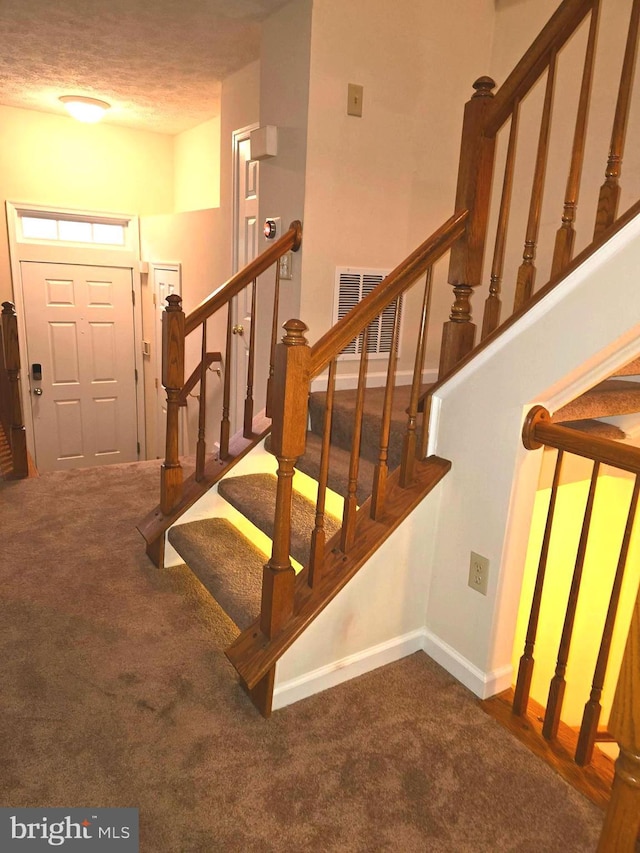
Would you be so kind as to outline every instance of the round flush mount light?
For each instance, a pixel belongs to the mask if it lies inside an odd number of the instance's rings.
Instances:
[[[69,95],[58,98],[63,104],[71,116],[80,121],[87,123],[94,123],[99,121],[110,106],[107,102],[89,97]]]

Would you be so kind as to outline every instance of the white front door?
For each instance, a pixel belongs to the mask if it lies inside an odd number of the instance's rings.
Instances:
[[[234,272],[239,271],[257,256],[259,245],[258,204],[258,186],[259,162],[250,160],[250,150],[249,129],[234,134],[235,215],[234,230]],[[234,299],[233,314],[235,329],[233,355],[235,366],[235,396],[232,410],[235,415],[235,421],[232,425],[232,433],[242,428],[247,384],[248,355],[251,325],[251,285]]]
[[[138,460],[136,385],[132,291],[132,270],[127,268],[21,261],[28,365],[37,468],[42,472]]]

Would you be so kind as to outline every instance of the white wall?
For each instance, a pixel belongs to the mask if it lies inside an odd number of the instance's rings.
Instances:
[[[387,3],[360,0],[339,4],[325,0],[314,0],[309,101],[309,118],[302,275],[301,317],[309,326],[312,343],[331,325],[335,267],[341,265],[393,268],[453,212],[463,106],[472,93],[472,81],[488,71],[494,14],[491,0],[417,3],[409,0]],[[432,312],[434,332],[428,345],[427,366],[437,365],[441,324],[447,318],[453,298],[451,289],[445,282],[447,268],[439,264]],[[347,84],[364,85],[363,118],[347,116]],[[410,335],[417,316],[415,300],[408,304],[406,333]]]
[[[175,200],[174,209],[179,212],[219,207],[220,203],[220,130],[221,126],[220,115],[208,121],[177,135],[174,139]]]
[[[454,649],[470,666],[486,673],[505,673],[498,690],[510,685],[510,659],[530,522],[542,453],[525,451],[521,441],[522,420],[533,404],[542,403],[552,412],[633,357],[640,349],[640,325],[636,312],[624,312],[619,306],[637,303],[637,269],[640,262],[640,217],[627,226],[532,311],[437,393],[433,450],[453,462],[451,471],[444,481],[435,543],[434,566],[427,610],[427,625],[437,644]],[[467,587],[470,550],[490,558],[489,595],[483,596]],[[467,685],[478,691],[471,677]]]
[[[104,124],[86,125],[68,117],[4,106],[0,106],[0,178],[2,186],[2,201],[25,202],[69,208],[148,214],[171,211],[173,205],[173,139],[168,136]],[[12,298],[6,229],[0,230],[0,299]]]
[[[424,618],[432,561],[432,550],[441,489],[440,484],[396,530],[359,572],[280,659],[277,665],[274,708],[279,708],[423,648],[425,643]]]

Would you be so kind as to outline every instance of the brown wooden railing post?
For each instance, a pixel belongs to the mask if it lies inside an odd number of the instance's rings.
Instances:
[[[17,325],[17,318],[13,303],[7,301],[2,304],[2,337],[4,348],[4,360],[9,382],[9,409],[10,433],[7,437],[10,443],[12,454],[13,476],[19,478],[28,477],[28,462],[25,427],[24,425],[19,382],[20,364],[20,356]]]
[[[620,755],[616,762],[614,782],[597,853],[634,853],[640,829],[640,591],[636,602],[607,730],[613,734],[620,746]]]
[[[471,322],[470,298],[474,287],[481,285],[482,272],[495,152],[495,135],[491,137],[484,136],[486,118],[491,107],[495,83],[490,77],[481,77],[473,85],[475,93],[465,106],[455,210],[469,210],[469,217],[464,235],[452,246],[448,280],[454,289],[455,300],[452,307],[449,321],[444,324],[439,371],[440,378],[448,373],[474,346],[476,326]]]
[[[161,469],[161,511],[166,515],[170,514],[180,500],[182,492],[183,474],[179,459],[179,419],[180,395],[184,383],[185,339],[185,315],[181,308],[181,296],[172,293],[167,299],[167,305],[162,318],[163,341],[162,348],[162,383],[167,393],[167,412],[165,460]]]
[[[295,574],[290,559],[292,481],[296,459],[305,452],[306,439],[309,384],[310,349],[304,335],[307,327],[301,320],[292,319],[283,324],[286,332],[281,344],[276,347],[273,392],[273,418],[271,442],[272,450],[278,461],[276,502],[272,554],[263,571],[262,601],[260,622],[261,630],[269,639],[279,633],[293,613]]]

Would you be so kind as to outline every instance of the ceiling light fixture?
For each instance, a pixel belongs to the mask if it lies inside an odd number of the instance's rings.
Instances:
[[[107,110],[110,109],[110,104],[104,101],[88,97],[82,96],[69,95],[58,98],[63,104],[70,115],[81,122],[90,123],[94,123],[99,121]]]

